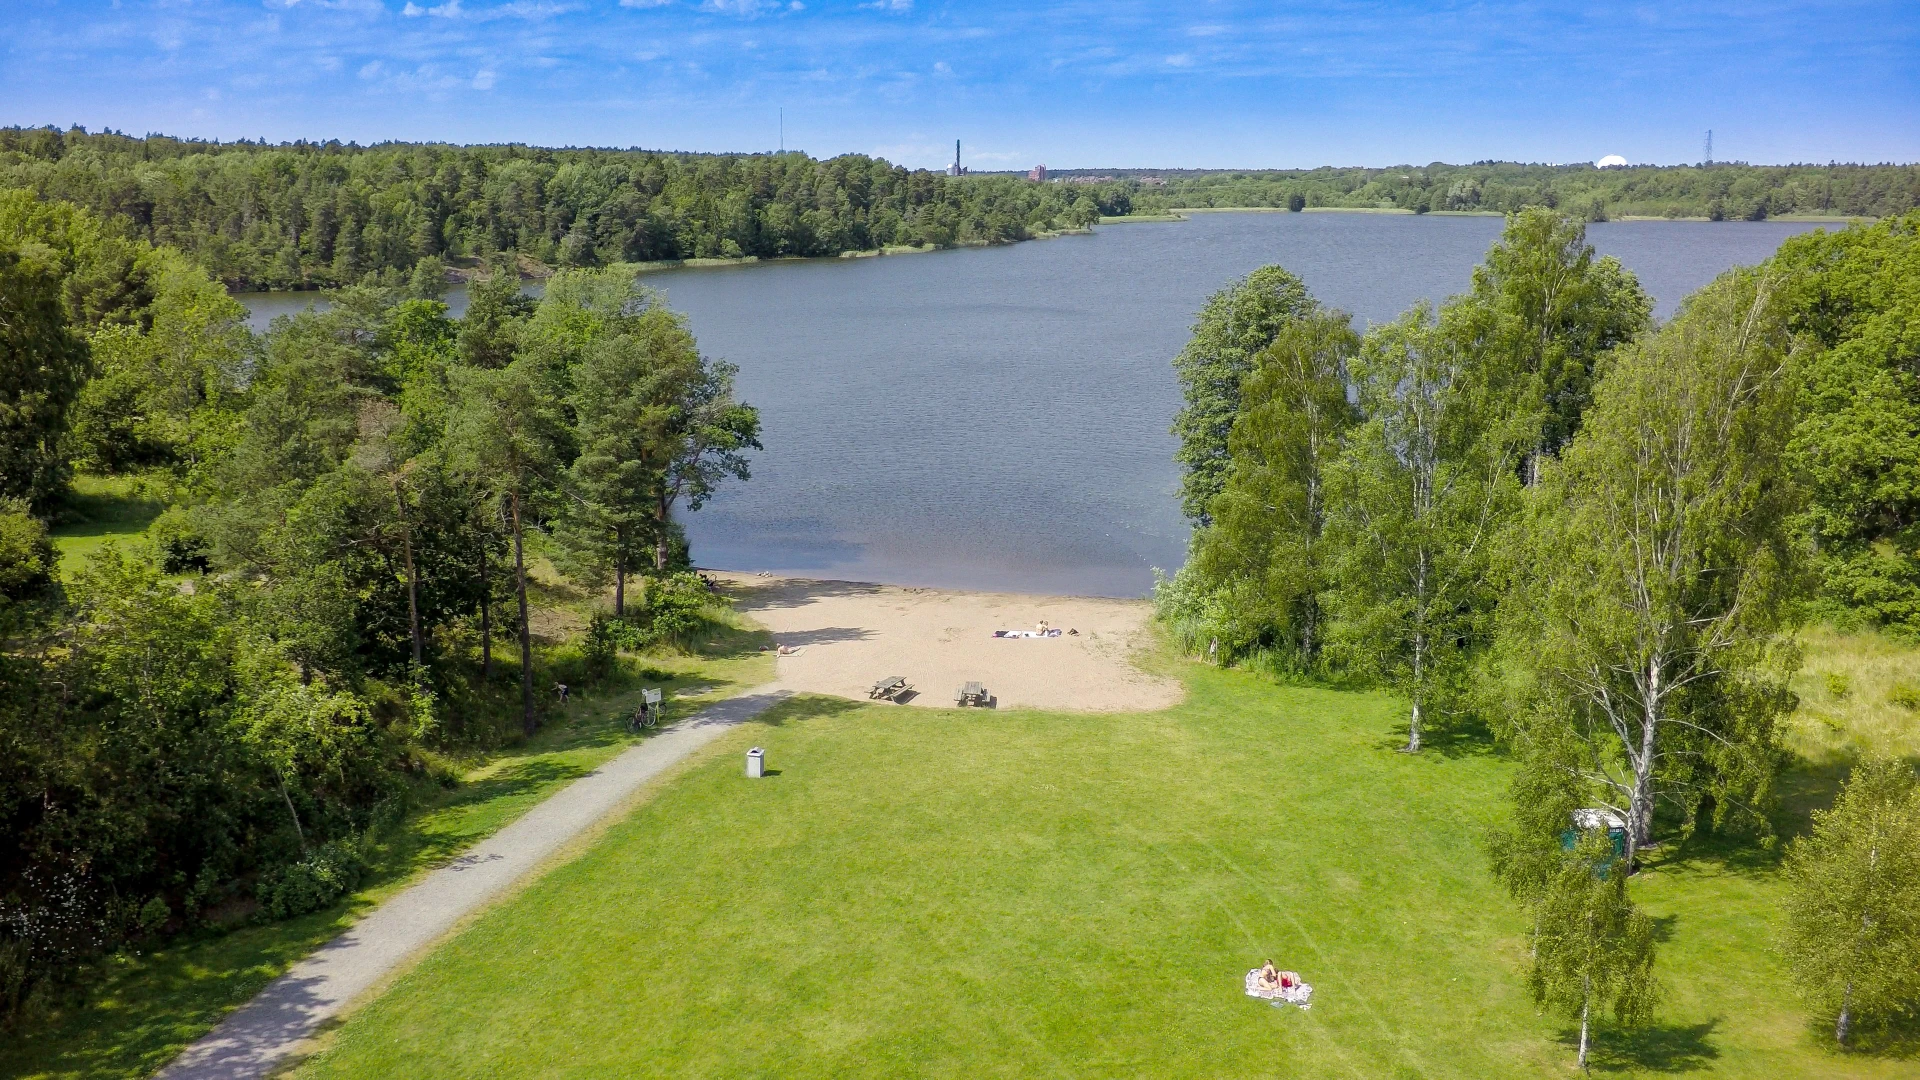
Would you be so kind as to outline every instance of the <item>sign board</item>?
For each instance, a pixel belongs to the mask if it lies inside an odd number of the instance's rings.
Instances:
[[[643,704],[650,705],[659,705],[662,700],[662,690],[655,688],[643,689]]]

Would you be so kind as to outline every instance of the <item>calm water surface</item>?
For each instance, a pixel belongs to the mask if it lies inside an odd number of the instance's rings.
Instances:
[[[1090,236],[910,256],[668,271],[646,279],[687,315],[705,353],[739,364],[739,395],[762,410],[765,446],[748,484],[731,486],[686,522],[698,560],[703,566],[916,585],[1129,597],[1149,590],[1154,566],[1170,570],[1182,562],[1188,531],[1177,507],[1170,422],[1180,400],[1170,365],[1204,299],[1230,279],[1276,261],[1302,277],[1320,301],[1356,314],[1359,324],[1389,320],[1415,302],[1458,293],[1503,224],[1498,217],[1319,214],[1197,214],[1190,222],[1113,224]],[[1763,260],[1787,236],[1815,226],[1799,223],[1623,222],[1591,225],[1588,239],[1635,271],[1666,318],[1681,298],[1728,267]],[[306,306],[306,295],[244,296],[261,327],[272,315]]]

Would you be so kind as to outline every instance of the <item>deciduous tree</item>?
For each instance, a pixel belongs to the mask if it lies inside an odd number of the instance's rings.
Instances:
[[[1199,313],[1189,341],[1174,361],[1185,402],[1171,429],[1181,443],[1174,457],[1185,469],[1181,492],[1182,509],[1191,520],[1203,525],[1210,522],[1210,504],[1224,485],[1231,460],[1229,437],[1241,401],[1241,385],[1254,366],[1254,357],[1271,343],[1285,325],[1312,312],[1316,306],[1300,279],[1278,266],[1266,266],[1212,295]]]
[[[1790,525],[1801,499],[1782,460],[1793,419],[1793,344],[1771,281],[1752,271],[1733,271],[1689,299],[1677,317],[1657,334],[1618,351],[1607,365],[1580,434],[1530,498],[1526,552],[1502,610],[1514,660],[1529,666],[1544,706],[1522,711],[1517,723],[1559,724],[1586,746],[1579,768],[1629,821],[1629,851],[1650,841],[1655,801],[1671,797],[1689,819],[1708,793],[1718,811],[1754,804],[1768,787],[1776,760],[1775,720],[1790,706],[1785,683],[1795,655],[1785,635],[1800,584],[1800,555]]]
[[[1910,766],[1897,760],[1874,760],[1858,764],[1830,810],[1815,812],[1812,834],[1796,839],[1788,851],[1785,951],[1793,963],[1797,984],[1815,1006],[1835,1018],[1835,1040],[1845,1046],[1857,1021],[1884,1021],[1911,1013],[1920,1003],[1920,790]]]

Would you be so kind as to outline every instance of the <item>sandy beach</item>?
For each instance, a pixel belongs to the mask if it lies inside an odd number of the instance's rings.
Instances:
[[[1087,711],[1131,711],[1164,708],[1181,699],[1179,683],[1142,672],[1129,658],[1144,643],[1152,608],[1148,601],[962,592],[844,582],[718,574],[738,602],[738,610],[770,629],[778,645],[798,651],[777,658],[778,684],[790,689],[864,699],[876,679],[903,675],[915,690],[908,706],[953,707],[956,688],[969,681],[981,681],[999,706]],[[1049,638],[995,638],[994,630],[1033,631],[1041,623],[1073,633]]]

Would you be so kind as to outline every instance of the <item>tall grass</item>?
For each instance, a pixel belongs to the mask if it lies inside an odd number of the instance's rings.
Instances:
[[[1817,625],[1802,633],[1806,661],[1791,685],[1800,702],[1788,723],[1788,746],[1814,764],[1836,762],[1863,756],[1887,755],[1920,758],[1920,647],[1874,631],[1842,631],[1829,625]]]

